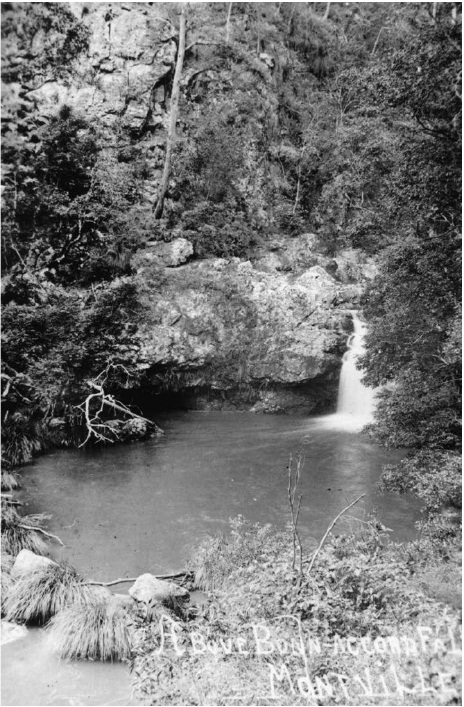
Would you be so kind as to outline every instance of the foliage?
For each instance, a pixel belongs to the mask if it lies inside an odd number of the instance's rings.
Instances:
[[[422,531],[436,540],[442,540],[455,535],[459,532],[460,517],[460,510],[462,506],[462,483],[461,456],[455,453],[425,449],[410,455],[398,465],[384,467],[382,474],[382,489],[401,493],[412,492],[422,500],[427,515],[426,522],[421,524]]]
[[[18,305],[13,299],[3,308],[3,365],[12,383],[4,400],[2,434],[4,459],[12,464],[20,464],[31,460],[34,454],[53,445],[61,446],[71,443],[75,437],[72,428],[80,421],[75,407],[89,392],[86,380],[99,375],[110,363],[122,365],[113,367],[106,383],[108,392],[115,392],[128,386],[138,376],[135,364],[138,347],[134,336],[140,308],[136,285],[130,280],[116,280],[107,287],[95,288],[89,298],[83,298],[80,291],[53,287],[47,289],[45,301]],[[50,429],[49,420],[62,416],[67,425]]]
[[[362,361],[368,383],[378,386],[394,381],[394,385],[381,392],[377,413],[379,438],[387,442],[407,446],[453,447],[459,444],[460,376],[460,345],[456,342],[460,315],[458,304],[460,277],[457,258],[459,247],[454,230],[443,233],[431,232],[421,237],[410,235],[402,244],[391,246],[382,257],[379,274],[368,289],[363,299],[364,311],[371,323],[366,340],[367,352]]]
[[[231,521],[231,536],[208,539],[193,556],[190,565],[195,571],[196,582],[208,591],[208,602],[199,607],[195,616],[180,620],[158,612],[151,622],[135,616],[132,666],[138,696],[152,704],[191,704],[195,701],[205,704],[269,704],[269,666],[279,669],[285,664],[291,676],[305,674],[301,652],[289,647],[304,644],[309,657],[306,665],[310,681],[329,680],[333,674],[345,674],[348,685],[369,670],[373,682],[386,675],[392,663],[405,685],[414,680],[412,672],[418,665],[427,677],[431,672],[427,664],[447,666],[451,672],[458,670],[457,660],[452,658],[448,632],[456,628],[457,614],[437,604],[434,597],[454,599],[430,573],[440,561],[443,573],[446,569],[431,545],[425,540],[404,546],[395,546],[378,533],[378,520],[371,518],[352,534],[332,536],[318,555],[310,576],[303,572],[303,583],[299,585],[292,564],[291,529],[279,533],[269,526],[252,525],[240,517]],[[414,667],[399,654],[382,649],[382,656],[372,648],[387,645],[390,640],[414,639],[419,625],[427,626],[439,617],[440,648],[435,648],[432,641],[414,656]],[[278,697],[282,704],[308,704],[308,696],[291,690],[285,680]],[[325,695],[324,704],[339,704],[343,696],[334,693]],[[265,641],[266,655],[259,650],[256,636]],[[437,684],[433,699],[443,699],[444,694]],[[402,695],[407,704],[418,704],[413,696]],[[375,698],[363,696],[363,703],[380,704]],[[238,648],[237,640],[242,639],[242,653]],[[304,565],[307,570],[309,557],[306,553]],[[312,653],[311,646],[320,646]],[[370,647],[363,651],[359,645]]]
[[[460,346],[457,340],[460,317],[459,299],[460,295],[460,220],[459,203],[460,165],[455,157],[460,151],[459,106],[456,90],[460,67],[459,39],[461,30],[460,18],[452,19],[449,6],[443,5],[433,24],[422,22],[412,26],[407,47],[399,48],[389,56],[386,64],[373,67],[370,77],[371,87],[393,124],[403,118],[404,124],[396,128],[403,157],[396,169],[396,179],[400,209],[395,239],[381,255],[379,273],[365,294],[363,305],[369,324],[366,354],[361,363],[367,371],[366,380],[373,385],[394,384],[381,393],[377,416],[377,434],[384,443],[421,447],[454,448],[459,445],[461,384],[460,373]]]

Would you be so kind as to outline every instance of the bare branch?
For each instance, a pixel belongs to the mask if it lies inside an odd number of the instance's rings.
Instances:
[[[37,526],[31,526],[23,524],[18,524],[18,527],[28,530],[41,533],[46,536],[53,539],[58,542],[61,546],[65,547],[64,543],[63,543],[59,537],[53,534],[48,532],[41,528]]]
[[[323,546],[323,545],[329,534],[341,516],[348,510],[362,499],[366,495],[364,493],[358,497],[358,498],[343,509],[330,524],[327,529],[319,545],[315,551],[312,557],[307,573],[309,575],[311,571],[314,564],[316,558]]]
[[[299,495],[297,504],[295,508],[295,498],[301,475],[301,469],[303,465],[303,457],[299,454],[296,460],[296,468],[293,472],[293,459],[290,453],[289,460],[289,464],[287,468],[288,472],[288,478],[287,495],[290,509],[292,529],[293,551],[292,569],[296,570],[296,554],[298,545],[299,557],[299,567],[298,574],[299,574],[298,587],[301,583],[303,561],[303,551],[301,539],[297,527],[301,505],[302,494]]]
[[[133,578],[121,578],[107,582],[89,581],[83,582],[87,585],[98,586],[103,586],[107,587],[123,583],[132,583],[136,581],[137,577]],[[166,580],[167,579],[173,579],[187,576],[191,574],[188,570],[181,570],[179,571],[162,575],[155,575],[156,579]]]

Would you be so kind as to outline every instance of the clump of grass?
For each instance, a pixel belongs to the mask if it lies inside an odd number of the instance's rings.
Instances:
[[[11,571],[14,562],[14,558],[10,555],[6,554],[2,554],[1,559],[1,609],[2,617],[4,614],[4,605],[12,584]]]
[[[10,588],[5,603],[5,610],[7,619],[12,621],[46,623],[50,618],[63,609],[75,604],[82,608],[111,597],[111,593],[105,588],[91,586],[84,584],[83,578],[69,565],[63,563],[59,565],[49,565],[21,575]]]
[[[20,483],[18,479],[16,474],[9,472],[5,470],[1,470],[1,491],[12,491],[20,488]]]
[[[63,659],[85,659],[107,661],[124,660],[130,657],[131,652],[128,627],[128,616],[127,611],[121,604],[115,596],[108,598],[98,598],[86,605],[74,605],[57,613],[48,625],[47,645]]]
[[[45,521],[51,517],[44,514],[32,514],[24,516],[20,516],[14,507],[5,502],[2,502],[1,538],[2,540],[2,552],[16,556],[22,549],[26,549],[30,550],[36,554],[42,555],[46,554],[48,550],[48,546],[45,540],[37,529],[42,527]]]

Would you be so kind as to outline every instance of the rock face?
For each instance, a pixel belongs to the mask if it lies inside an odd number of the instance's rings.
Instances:
[[[56,81],[37,76],[27,84],[29,99],[39,103],[42,114],[56,115],[57,106],[64,103],[79,110],[85,105],[87,117],[90,121],[96,120],[113,134],[119,128],[138,131],[147,120],[153,122],[153,127],[162,121],[163,112],[161,105],[165,99],[163,86],[171,70],[176,54],[176,30],[162,13],[162,9],[147,3],[77,3],[69,3],[69,9],[91,29],[89,49],[82,58],[71,82]],[[34,39],[33,51],[39,53],[43,50],[45,39],[44,30],[39,30]],[[155,104],[152,111],[152,91],[157,85]]]
[[[145,303],[149,313],[143,328],[139,331],[140,345],[138,364],[155,394],[164,388],[182,393],[188,407],[207,408],[238,408],[269,412],[322,412],[334,407],[342,355],[350,325],[349,311],[361,287],[337,281],[321,264],[309,265],[315,258],[308,246],[307,235],[292,243],[295,255],[284,272],[275,259],[273,266],[268,257],[265,268],[259,256],[253,263],[236,258],[195,261],[176,267],[156,267],[149,251],[138,257],[139,277],[145,290]]]
[[[147,200],[154,200],[157,190],[157,183],[162,171],[169,113],[169,88],[177,51],[175,42],[178,32],[167,16],[166,9],[157,3],[94,3],[74,2],[64,4],[82,25],[90,29],[88,49],[80,54],[66,79],[46,68],[36,70],[32,75],[23,75],[21,68],[23,63],[47,55],[50,41],[54,41],[53,32],[38,26],[30,48],[20,49],[14,35],[10,34],[2,44],[2,59],[15,73],[17,79],[2,85],[5,106],[2,110],[2,121],[5,128],[17,125],[17,109],[37,114],[41,124],[56,116],[65,105],[98,129],[103,148],[110,158],[114,155],[115,136],[120,136],[122,145],[145,134],[144,151],[145,167],[149,175],[143,183],[142,190]],[[7,8],[5,18],[14,10]]]

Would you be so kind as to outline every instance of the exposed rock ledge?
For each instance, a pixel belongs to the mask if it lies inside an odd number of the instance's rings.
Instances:
[[[190,408],[235,408],[274,412],[320,412],[329,410],[335,402],[340,367],[350,321],[348,311],[359,296],[362,286],[338,281],[320,265],[305,267],[305,262],[292,263],[283,271],[257,260],[253,263],[236,258],[195,261],[175,267],[154,266],[152,254],[148,250],[137,258],[140,281],[146,283],[145,301],[148,306],[148,317],[139,333],[141,345],[138,355],[138,366],[146,371],[147,394],[159,394],[164,390],[180,393]]]

